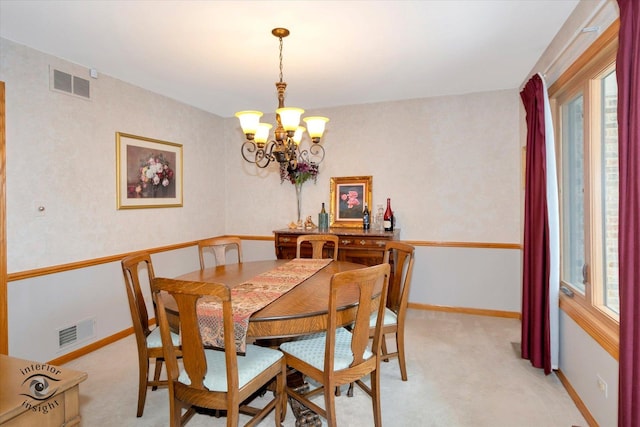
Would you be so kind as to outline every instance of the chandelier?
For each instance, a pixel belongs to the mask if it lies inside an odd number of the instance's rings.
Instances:
[[[283,38],[291,34],[287,28],[276,28],[272,30],[272,34],[279,39],[279,82],[275,83],[278,96],[278,109],[276,109],[276,126],[273,139],[269,140],[269,135],[272,125],[267,123],[261,123],[260,119],[263,113],[259,111],[240,111],[235,114],[239,119],[246,141],[242,144],[241,153],[245,161],[252,163],[261,168],[265,168],[273,161],[278,161],[281,169],[296,170],[299,162],[304,162],[314,165],[319,165],[324,159],[324,148],[320,144],[320,140],[324,132],[325,125],[330,119],[323,117],[307,117],[303,119],[307,126],[307,130],[312,141],[308,150],[299,148],[306,127],[300,126],[300,119],[305,110],[293,107],[284,107],[286,84],[283,80],[282,50],[283,46]]]

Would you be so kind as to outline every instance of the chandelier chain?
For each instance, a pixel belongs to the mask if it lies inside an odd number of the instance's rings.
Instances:
[[[282,53],[283,47],[283,38],[279,36],[279,82],[282,83],[283,81],[283,57]]]

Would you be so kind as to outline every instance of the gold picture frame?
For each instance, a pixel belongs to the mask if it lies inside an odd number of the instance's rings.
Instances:
[[[371,209],[372,197],[372,176],[356,176],[352,177],[332,177],[330,181],[330,227],[362,227],[364,203]]]
[[[183,164],[182,145],[174,143],[120,132],[116,132],[116,179],[117,209],[157,208],[166,207],[183,207]]]

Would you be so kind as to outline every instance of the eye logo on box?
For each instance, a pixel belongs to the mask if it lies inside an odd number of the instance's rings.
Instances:
[[[25,379],[22,384],[24,386],[27,382],[29,393],[20,393],[23,395],[38,401],[42,401],[46,400],[55,394],[57,388],[52,389],[52,385],[59,380],[44,374],[34,374]]]
[[[22,393],[18,394],[28,397],[23,401],[22,406],[33,412],[38,412],[42,414],[47,414],[60,405],[55,395],[59,388],[56,384],[61,380],[58,378],[62,373],[60,370],[53,366],[45,364],[32,364],[20,369],[20,373],[25,377],[21,385]]]

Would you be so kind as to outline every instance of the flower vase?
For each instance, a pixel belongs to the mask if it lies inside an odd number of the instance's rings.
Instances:
[[[301,195],[302,183],[296,183],[295,186],[297,202],[297,228],[302,228],[301,209]]]

